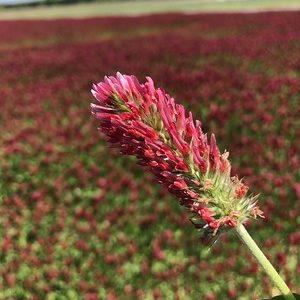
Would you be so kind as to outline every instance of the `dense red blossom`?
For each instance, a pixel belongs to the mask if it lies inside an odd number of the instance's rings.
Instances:
[[[203,133],[200,121],[195,122],[191,111],[187,116],[184,108],[160,88],[156,89],[152,79],[148,76],[146,83],[140,84],[136,77],[117,73],[116,77],[105,77],[104,81],[93,85],[92,93],[97,100],[97,104],[91,103],[91,111],[99,121],[101,130],[108,138],[109,142],[120,149],[123,154],[133,155],[138,158],[141,165],[149,167],[160,183],[167,187],[169,191],[180,199],[181,204],[188,208],[198,216],[205,223],[204,228],[209,227],[215,233],[221,226],[226,225],[233,227],[251,216],[263,215],[256,205],[255,198],[246,198],[248,187],[239,181],[237,177],[230,178],[231,167],[228,158],[228,153],[221,154],[217,146],[214,134],[210,136],[210,144],[207,140],[207,135]],[[242,199],[240,204],[238,199]]]
[[[0,216],[1,220],[0,241],[1,258],[0,279],[1,299],[37,299],[56,298],[83,299],[97,294],[98,299],[124,299],[126,285],[132,285],[132,294],[129,298],[151,298],[153,290],[165,300],[179,294],[181,299],[212,297],[218,299],[229,299],[228,290],[234,288],[246,298],[260,299],[260,284],[265,276],[259,271],[256,263],[246,255],[249,265],[244,269],[245,251],[231,235],[223,235],[208,253],[191,226],[176,201],[170,201],[169,192],[152,183],[152,175],[105,145],[90,119],[87,101],[90,97],[89,86],[107,74],[114,74],[117,70],[143,78],[148,74],[193,113],[195,119],[201,119],[203,132],[216,132],[220,149],[227,149],[231,154],[232,175],[239,175],[254,193],[261,193],[260,202],[266,218],[263,222],[252,222],[250,230],[256,240],[269,254],[272,261],[283,251],[290,258],[279,267],[284,278],[291,278],[290,288],[299,294],[300,267],[299,263],[300,165],[300,133],[299,129],[300,101],[300,59],[299,52],[300,30],[300,11],[252,14],[167,14],[150,16],[36,21],[0,21],[0,122],[2,131],[0,137],[0,175],[4,196],[0,201]],[[153,252],[157,238],[160,251],[164,253],[166,259],[157,261]],[[236,286],[227,286],[223,279],[232,277],[233,271],[244,276],[235,276]],[[78,241],[84,241],[88,248],[88,252],[78,247]],[[48,273],[60,269],[58,277],[50,279]],[[174,234],[169,240],[164,233],[167,228]],[[264,286],[270,295],[274,292],[269,284]],[[212,183],[207,181],[204,186],[209,187]],[[136,250],[131,246],[134,240]]]

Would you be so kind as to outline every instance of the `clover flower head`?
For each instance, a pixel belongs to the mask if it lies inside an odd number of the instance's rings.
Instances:
[[[178,198],[181,204],[187,208],[192,214],[191,220],[196,227],[204,229],[214,234],[220,229],[226,227],[235,227],[249,218],[263,217],[263,213],[256,204],[257,196],[247,196],[248,187],[235,176],[231,177],[231,166],[228,158],[229,152],[221,153],[217,145],[215,135],[211,134],[210,139],[202,130],[200,121],[195,121],[191,112],[187,114],[183,106],[179,104],[161,88],[155,88],[153,81],[150,77],[146,77],[146,82],[142,85],[135,76],[123,75],[117,72],[116,77],[105,77],[103,82],[93,85],[92,93],[97,101],[91,104],[91,111],[100,124],[100,129],[108,138],[108,142],[119,148],[123,154],[136,156],[140,164],[151,170],[159,182]]]

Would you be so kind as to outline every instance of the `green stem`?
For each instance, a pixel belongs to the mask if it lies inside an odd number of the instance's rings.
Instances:
[[[260,249],[242,224],[239,224],[235,229],[237,234],[242,241],[248,248],[264,269],[265,271],[287,300],[296,300],[289,288],[283,280],[269,261]]]

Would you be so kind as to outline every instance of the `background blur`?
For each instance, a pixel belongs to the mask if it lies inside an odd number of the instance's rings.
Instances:
[[[0,7],[7,8],[0,10],[0,19],[33,19],[74,18],[106,16],[135,15],[159,13],[182,12],[188,13],[211,12],[244,12],[273,11],[300,10],[300,0],[100,0],[96,1],[88,0],[0,0]]]
[[[108,147],[96,128],[97,124],[90,115],[91,85],[118,71],[127,74],[136,74],[142,83],[146,74],[201,120],[205,131],[216,134],[220,148],[229,150],[234,173],[244,178],[253,193],[261,193],[260,205],[267,219],[250,222],[247,228],[294,291],[300,293],[300,156],[300,22],[299,1],[204,1],[188,0],[96,2],[61,5],[10,6],[12,0],[6,0],[0,11],[0,127],[0,178],[2,194],[0,210],[0,299],[111,299],[257,299],[278,294],[256,263],[232,233],[224,236],[211,249],[200,240],[200,235],[188,221],[188,213],[139,166],[133,158],[123,157]]]

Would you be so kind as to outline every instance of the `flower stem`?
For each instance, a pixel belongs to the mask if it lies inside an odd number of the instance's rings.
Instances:
[[[283,295],[287,300],[296,300],[289,288],[283,280],[269,261],[263,253],[249,234],[246,229],[242,224],[239,224],[235,229],[237,234],[242,241],[248,248],[264,269],[265,271],[272,280],[275,285],[276,285]]]

